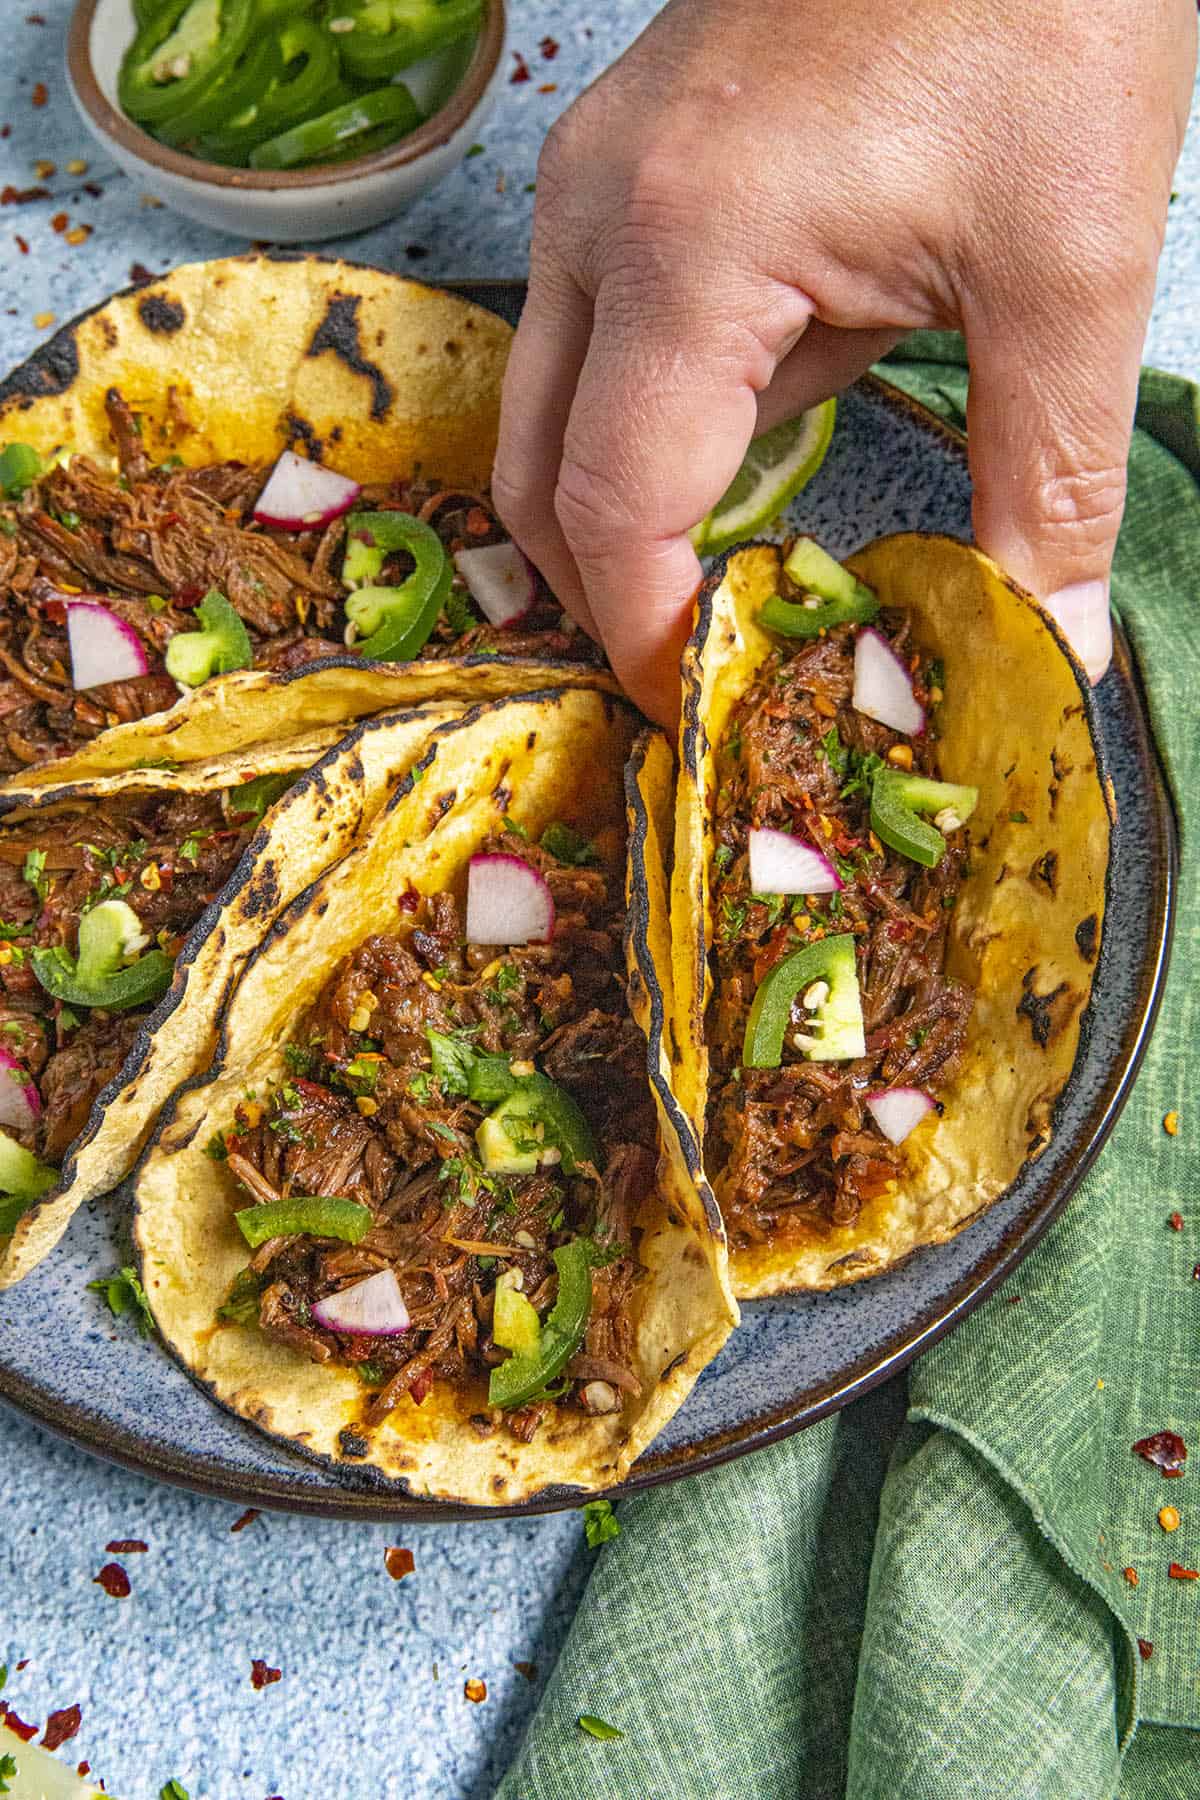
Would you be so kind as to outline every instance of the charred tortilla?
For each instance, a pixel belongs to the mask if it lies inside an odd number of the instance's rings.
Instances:
[[[673,1100],[639,1026],[663,1017],[651,946],[659,921],[626,857],[627,836],[656,839],[671,815],[670,755],[660,738],[638,745],[627,813],[623,769],[638,727],[631,708],[577,689],[499,701],[437,734],[430,752],[355,846],[281,915],[228,1000],[210,1073],[179,1093],[137,1176],[135,1236],[149,1300],[168,1346],[220,1402],[311,1455],[372,1469],[417,1494],[504,1505],[552,1485],[596,1489],[616,1482],[682,1400],[735,1321],[718,1222],[680,1173],[676,1136],[664,1130]],[[478,942],[479,869],[497,864],[553,894],[553,926],[529,943]]]
[[[1090,689],[1047,615],[980,553],[947,539],[907,535],[878,541],[846,565],[883,607],[878,629],[895,640],[929,709],[930,742],[849,719],[855,624],[797,646],[762,628],[760,610],[781,588],[781,552],[768,544],[732,553],[705,582],[684,664],[685,699],[672,903],[673,1023],[671,1082],[725,1211],[735,1289],[743,1297],[838,1285],[881,1272],[920,1246],[947,1240],[1000,1195],[1049,1140],[1056,1101],[1073,1068],[1103,922],[1113,798],[1093,741]],[[739,1067],[752,996],[784,955],[845,932],[865,1020],[865,1043],[830,1061],[790,1047],[828,997],[817,981],[793,998],[780,1066]],[[849,797],[899,746],[902,765],[979,789],[966,825],[944,811],[947,851],[939,870],[918,868],[870,837],[864,803]],[[744,874],[745,825],[764,797],[779,810],[753,815],[817,845],[845,877],[845,893],[754,897]],[[910,1078],[937,1104],[898,1146],[881,1135],[865,1099]],[[741,775],[733,753],[756,760],[753,782]]]
[[[128,1173],[159,1111],[177,1084],[205,1064],[215,1039],[216,1013],[250,952],[292,897],[347,848],[381,803],[387,784],[402,775],[457,708],[444,705],[362,724],[337,752],[304,774],[315,748],[227,758],[193,769],[186,781],[167,771],[147,771],[52,791],[33,805],[11,806],[0,820],[0,1038],[6,1079],[25,1099],[5,1105],[5,1136],[47,1171],[40,1194],[0,1193],[0,1287],[19,1281],[53,1248],[79,1205],[109,1190]],[[138,931],[119,977],[128,980],[157,958],[162,978],[137,997],[96,991],[93,1006],[48,990],[37,972],[51,956],[65,977],[79,976],[80,931],[103,908]]]
[[[345,575],[348,546],[376,543],[365,524],[383,512],[417,519],[451,557],[504,543],[487,495],[510,327],[467,301],[392,275],[314,256],[282,260],[250,256],[193,265],[106,303],[71,326],[0,387],[0,445],[27,446],[35,467],[0,463],[0,586],[7,594],[0,636],[0,774],[16,787],[106,775],[165,758],[180,765],[427,699],[477,700],[546,683],[613,685],[596,652],[532,575],[528,610],[499,626],[483,617],[453,560],[445,561],[447,589],[411,645],[364,626],[358,641],[377,645],[367,656],[345,645],[352,587],[394,596],[413,569],[405,546],[379,553],[373,573]],[[267,525],[254,515],[277,457],[291,449],[363,486],[350,511]],[[206,606],[214,593],[225,610],[224,636],[196,661],[203,634],[217,629]],[[98,666],[78,651],[77,633],[103,639]]]

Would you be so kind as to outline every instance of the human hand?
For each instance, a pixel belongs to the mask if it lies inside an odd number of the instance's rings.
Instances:
[[[1196,11],[1190,0],[1094,0],[1086,7],[1008,0],[782,0],[767,12],[757,0],[672,0],[636,43],[552,128],[539,163],[529,296],[510,359],[493,491],[501,516],[575,618],[601,639],[624,686],[650,714],[671,723],[678,710],[678,662],[700,569],[686,533],[725,492],[753,435],[844,387],[911,328],[961,327],[970,357],[969,445],[977,542],[1053,610],[1094,680],[1109,663],[1108,573],[1122,510],[1140,355],[1195,64]]]

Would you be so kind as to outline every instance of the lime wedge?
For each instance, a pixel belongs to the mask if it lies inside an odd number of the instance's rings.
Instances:
[[[702,555],[713,555],[750,536],[773,520],[794,496],[813,476],[822,464],[834,429],[836,402],[833,398],[752,440],[740,469],[716,508],[690,533],[693,545]]]
[[[67,1767],[35,1744],[27,1743],[0,1724],[0,1769],[9,1783],[3,1792],[14,1800],[106,1800],[105,1796],[91,1784],[80,1779],[72,1768]]]

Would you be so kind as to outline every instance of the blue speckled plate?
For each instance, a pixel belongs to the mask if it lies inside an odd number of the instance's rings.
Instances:
[[[1013,1270],[1070,1198],[1124,1104],[1149,1035],[1168,960],[1176,863],[1174,830],[1127,645],[1118,642],[1115,664],[1098,691],[1099,723],[1120,810],[1108,907],[1090,1018],[1049,1149],[985,1215],[949,1244],[921,1252],[885,1276],[824,1295],[791,1297],[745,1306],[743,1323],[625,1485],[627,1490],[677,1478],[772,1441],[821,1417],[896,1371],[960,1320]],[[406,1501],[354,1470],[336,1471],[305,1461],[214,1406],[161,1350],[112,1320],[86,1282],[128,1259],[125,1204],[84,1208],[55,1254],[18,1288],[0,1297],[0,1397],[81,1447],[156,1477],[248,1505],[351,1517],[444,1519],[493,1515],[449,1505]],[[840,556],[883,533],[915,529],[970,536],[970,488],[962,441],[935,418],[883,384],[867,378],[843,397],[831,450],[821,471],[790,510],[795,527],[814,534]],[[466,292],[512,317],[522,290],[513,284],[473,284]],[[565,1495],[498,1512],[540,1511],[579,1503]]]

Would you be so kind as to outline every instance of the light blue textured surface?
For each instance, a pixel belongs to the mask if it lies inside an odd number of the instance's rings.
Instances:
[[[149,1800],[175,1774],[195,1797],[371,1800],[377,1795],[484,1797],[510,1755],[536,1693],[512,1665],[519,1658],[548,1669],[588,1571],[577,1516],[468,1527],[386,1528],[264,1516],[234,1537],[232,1507],[186,1496],[97,1464],[7,1414],[0,1416],[0,1657],[11,1669],[5,1697],[25,1719],[80,1701],[84,1728],[63,1756],[85,1757],[124,1800]],[[506,88],[479,155],[395,224],[343,242],[344,253],[430,278],[524,274],[537,149],[544,130],[563,105],[629,41],[655,8],[613,0],[602,13],[550,0],[513,0],[511,44],[528,58],[533,80]],[[60,322],[125,282],[134,260],[155,269],[236,248],[234,241],[144,206],[132,185],[95,162],[83,178],[52,177],[52,200],[0,211],[0,368],[19,362],[45,334],[32,320],[53,311]],[[67,0],[40,0],[45,25],[25,24],[25,0],[7,0],[0,72],[0,120],[13,126],[0,148],[0,185],[31,186],[35,157],[92,157],[60,74]],[[1195,298],[1200,244],[1200,118],[1195,118],[1172,212],[1146,360],[1193,374],[1200,360]],[[134,1586],[129,1600],[113,1601],[91,1583],[114,1537],[146,1539],[149,1553],[122,1557]],[[384,1572],[383,1549],[397,1540],[414,1550],[416,1573],[397,1585]],[[72,249],[49,225],[57,209],[96,228],[86,244]],[[248,1676],[256,1656],[283,1670],[282,1681],[256,1694]],[[488,1703],[472,1707],[462,1696],[466,1676],[487,1680]],[[39,79],[51,90],[48,106],[34,110],[30,90]],[[537,53],[546,33],[562,45],[552,63]],[[83,180],[103,185],[98,199],[82,191]]]

